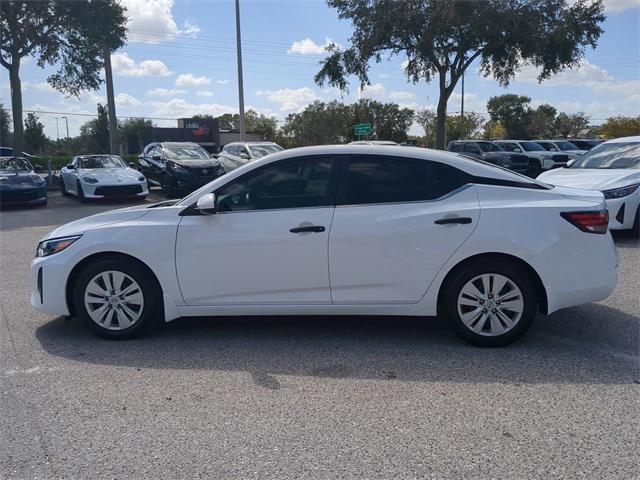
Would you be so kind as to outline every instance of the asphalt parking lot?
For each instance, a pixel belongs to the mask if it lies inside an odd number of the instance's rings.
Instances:
[[[614,235],[621,259],[620,286],[608,300],[539,317],[526,338],[503,349],[481,349],[462,344],[441,319],[323,317],[182,319],[146,338],[120,342],[106,341],[91,334],[80,323],[39,314],[29,306],[29,266],[39,238],[55,226],[93,213],[129,204],[82,204],[53,192],[47,207],[0,210],[0,479],[81,478],[433,478],[637,478],[640,422],[639,328],[640,324],[640,243],[624,235]],[[164,199],[154,192],[147,202]]]

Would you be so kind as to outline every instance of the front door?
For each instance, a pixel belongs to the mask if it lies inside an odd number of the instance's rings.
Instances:
[[[329,241],[330,277],[333,302],[337,304],[416,303],[421,299],[432,281],[449,258],[474,231],[479,217],[479,204],[476,188],[466,184],[465,175],[454,167],[426,160],[375,155],[354,155],[346,162],[340,174],[341,178],[338,197]]]
[[[253,170],[230,182],[216,191],[218,213],[211,215],[197,215],[183,216],[179,225],[176,247],[176,263],[178,279],[185,303],[189,305],[256,304],[331,304],[328,268],[328,238],[334,213],[335,177],[332,158],[326,157],[301,157],[296,159],[282,160]]]

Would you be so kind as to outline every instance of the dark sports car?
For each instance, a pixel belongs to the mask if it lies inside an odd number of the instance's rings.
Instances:
[[[29,161],[24,158],[18,157],[0,157],[0,204],[28,204],[47,205],[47,190],[45,180],[34,172],[33,167]]]

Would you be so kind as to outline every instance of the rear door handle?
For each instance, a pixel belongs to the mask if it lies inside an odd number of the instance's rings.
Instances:
[[[472,223],[472,219],[468,217],[446,217],[435,221],[434,223],[439,225],[456,224],[468,224]]]
[[[309,232],[320,233],[325,231],[325,227],[323,226],[318,226],[313,225],[309,226],[303,226],[291,228],[289,231],[292,233],[300,233]]]

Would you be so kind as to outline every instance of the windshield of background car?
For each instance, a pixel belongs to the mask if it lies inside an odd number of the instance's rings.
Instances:
[[[15,158],[6,158],[4,159],[0,159],[0,174],[6,174],[27,173],[33,170],[30,164],[26,160]]]
[[[250,145],[249,148],[251,152],[253,157],[258,158],[274,153],[284,150],[283,148],[278,145]]]
[[[100,156],[102,157],[97,157],[79,158],[79,168],[86,169],[111,168],[127,168],[128,166],[120,157],[116,156]]]
[[[484,152],[496,152],[503,151],[503,149],[497,145],[491,143],[479,142],[478,144],[480,149]]]
[[[541,145],[535,142],[520,142],[520,144],[524,150],[529,152],[542,151],[547,151]]]
[[[555,142],[559,149],[563,151],[579,150],[579,148],[574,144],[570,142],[566,141],[561,141],[563,142]]]
[[[179,160],[202,160],[211,158],[208,152],[203,148],[197,145],[189,146],[180,146],[174,145],[168,146],[164,145],[163,150],[166,158],[170,160],[178,159]]]
[[[640,142],[633,143],[616,143],[602,144],[594,148],[575,161],[570,168],[609,169],[616,169],[633,168],[640,169]]]

